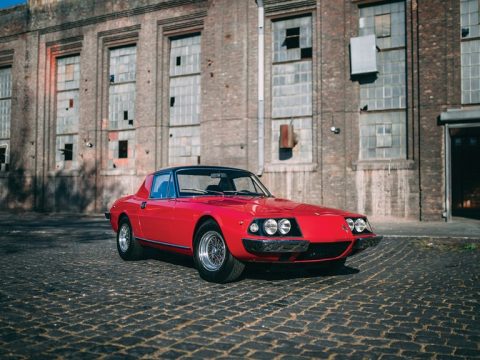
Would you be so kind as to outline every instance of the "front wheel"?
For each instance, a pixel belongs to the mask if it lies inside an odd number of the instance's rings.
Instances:
[[[134,237],[131,225],[128,219],[124,217],[120,220],[117,235],[117,249],[121,258],[124,260],[138,260],[142,258],[143,254],[143,248]]]
[[[244,269],[245,265],[241,262],[232,256],[227,246],[220,229],[217,223],[213,221],[208,221],[200,226],[195,236],[194,249],[194,261],[200,275],[206,281],[218,283],[227,283],[235,280],[240,276]]]

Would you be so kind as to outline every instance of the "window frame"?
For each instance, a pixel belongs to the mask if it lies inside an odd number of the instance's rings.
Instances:
[[[411,47],[411,40],[408,36],[409,10],[409,3],[404,0],[395,0],[388,4],[398,3],[402,7],[405,36],[403,44],[392,43],[388,46],[381,46],[380,54],[388,55],[393,58],[393,65],[398,64],[394,58],[398,55],[390,52],[401,51],[404,56],[402,63],[404,71],[403,77],[405,81],[404,85],[396,82],[396,87],[405,86],[404,101],[401,93],[398,97],[399,105],[395,108],[393,104],[395,96],[382,99],[392,101],[391,105],[387,103],[381,108],[363,109],[370,101],[376,101],[378,97],[362,99],[362,92],[382,90],[384,93],[390,86],[393,96],[393,86],[388,84],[367,88],[360,86],[359,102],[361,111],[358,120],[358,135],[355,145],[357,149],[356,158],[352,156],[352,167],[356,170],[361,163],[367,168],[374,167],[383,168],[383,163],[395,163],[409,168],[412,158],[412,140],[411,133],[412,125],[411,120],[413,116],[408,104],[411,100],[409,92],[412,65],[408,56],[408,52]],[[373,17],[373,25],[368,27],[373,29],[373,33],[367,33],[374,35],[378,44],[379,39],[392,39],[399,36],[394,30],[394,21],[398,10],[387,9],[371,11],[369,16]],[[375,147],[363,146],[364,141],[361,135],[363,126],[375,127]],[[378,29],[376,22],[377,17],[389,15],[390,19],[390,31],[388,35],[377,33]],[[378,138],[383,136],[377,133],[379,126],[384,126],[391,125],[391,133],[382,135],[391,139],[379,146]],[[378,7],[383,5],[375,2],[359,3],[359,15],[358,20],[367,17],[361,13],[361,9]],[[402,130],[398,133],[394,133],[394,127],[398,124],[396,120],[398,116],[404,117]],[[378,121],[373,118],[390,113],[390,121]],[[362,113],[372,115],[370,124],[362,122],[368,119],[362,119]],[[384,149],[390,149],[390,156],[378,156],[378,151],[388,151]],[[361,155],[371,150],[375,150],[376,156]],[[395,145],[394,140],[400,135],[400,145]],[[361,31],[361,26],[359,21],[358,35],[367,35]],[[380,60],[378,64],[379,70],[384,66]],[[365,136],[367,140],[372,136]],[[392,58],[388,61],[392,64]],[[399,156],[395,155],[399,150]]]

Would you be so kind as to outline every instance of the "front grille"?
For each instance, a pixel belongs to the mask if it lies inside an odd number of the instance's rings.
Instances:
[[[351,243],[352,242],[347,241],[342,242],[320,243],[310,243],[310,244],[306,252],[300,254],[295,260],[318,260],[323,259],[334,258],[339,256],[344,253]]]

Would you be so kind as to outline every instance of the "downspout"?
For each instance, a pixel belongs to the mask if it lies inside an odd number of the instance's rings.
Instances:
[[[450,130],[448,122],[444,127],[444,135],[445,157],[445,165],[444,163],[445,169],[445,210],[442,217],[444,218],[446,222],[451,221],[451,206],[450,202],[451,196],[451,170],[450,166],[451,162],[451,147]]]
[[[262,176],[264,169],[264,146],[265,140],[264,117],[264,5],[263,0],[256,0],[258,11],[258,92],[258,99],[257,114],[258,122],[257,120],[258,130],[258,168],[257,175]]]

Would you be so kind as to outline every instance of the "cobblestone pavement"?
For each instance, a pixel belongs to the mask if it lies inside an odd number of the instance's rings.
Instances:
[[[140,358],[335,358],[480,358],[480,253],[478,243],[428,242],[416,238],[386,239],[377,247],[349,259],[345,268],[334,273],[310,274],[302,268],[260,267],[250,268],[240,281],[225,285],[210,284],[201,280],[189,259],[153,252],[147,261],[123,262],[116,252],[115,239],[106,221],[96,218],[57,217],[40,219],[19,216],[0,219],[0,358]],[[22,226],[10,224],[21,220]]]

